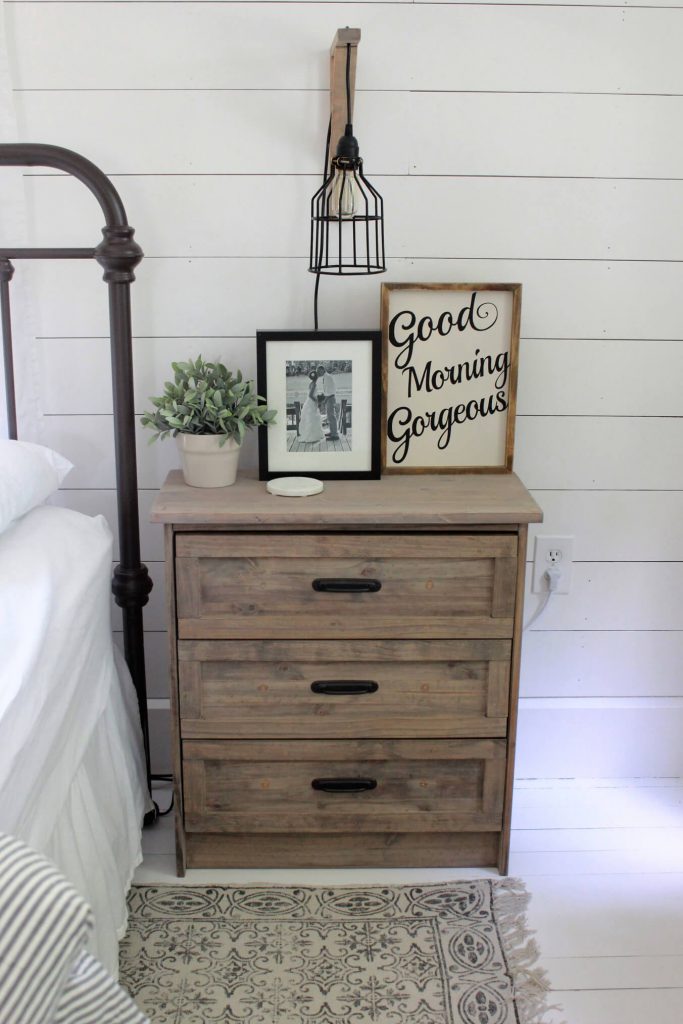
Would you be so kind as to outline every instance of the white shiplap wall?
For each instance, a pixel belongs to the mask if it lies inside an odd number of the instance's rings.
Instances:
[[[525,640],[518,773],[524,776],[677,775],[683,769],[683,466],[682,376],[683,189],[683,9],[671,3],[557,5],[548,3],[106,2],[4,2],[19,138],[63,145],[83,152],[115,179],[146,255],[133,290],[137,409],[159,388],[171,360],[202,351],[254,371],[254,332],[259,327],[312,327],[312,280],[306,272],[308,201],[317,184],[327,117],[328,46],[338,25],[361,26],[355,124],[369,175],[386,197],[389,280],[510,280],[524,282],[516,469],[546,511],[545,533],[574,534],[576,563],[571,595],[557,598]],[[113,513],[113,472],[105,295],[94,265],[64,264],[29,268],[48,435],[78,464],[62,500],[84,511]],[[77,184],[60,175],[34,172],[25,178],[29,232],[36,243],[88,245],[98,238],[101,220],[96,204]],[[150,695],[162,701],[167,694],[160,532],[145,522],[152,495],[176,457],[172,445],[149,447],[139,438],[143,550],[157,584],[147,616]],[[378,281],[322,282],[321,326],[366,326],[378,324]],[[158,769],[163,765],[164,712],[154,712]],[[244,461],[256,463],[253,440]]]

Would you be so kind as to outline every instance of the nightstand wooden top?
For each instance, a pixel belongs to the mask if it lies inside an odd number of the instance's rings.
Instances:
[[[328,527],[438,527],[470,525],[522,524],[542,521],[542,511],[515,474],[396,475],[373,481],[325,481],[325,490],[319,494],[304,498],[277,497],[267,492],[265,483],[247,471],[240,473],[234,486],[214,489],[193,488],[185,485],[180,470],[171,472],[153,504],[150,519],[157,523],[234,528],[290,527],[295,528]]]

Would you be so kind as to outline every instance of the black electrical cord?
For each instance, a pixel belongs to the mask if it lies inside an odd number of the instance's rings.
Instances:
[[[174,806],[174,796],[172,795],[170,803],[167,809],[162,812],[155,803],[155,806],[157,810],[157,817],[162,817],[168,815],[172,810]]]
[[[318,331],[318,295],[321,272],[322,252],[322,248],[324,236],[321,231],[321,242],[320,251],[318,255],[314,293],[314,329]],[[324,162],[323,177],[323,183],[327,180],[328,168],[331,138],[331,116],[330,118],[327,131]]]
[[[314,329],[318,331],[318,299],[322,259],[322,250],[324,242],[324,232],[320,233],[320,250],[318,255],[314,293]],[[347,114],[347,125],[351,125],[351,97],[350,78],[351,44],[347,43],[345,76],[346,86]],[[323,184],[327,181],[331,139],[331,116],[330,118],[327,131],[323,175]]]
[[[172,794],[170,804],[166,810],[162,811],[157,803],[153,799],[154,813],[154,821],[158,820],[161,817],[168,815],[174,807],[174,797]],[[150,778],[152,782],[173,782],[173,775],[169,773],[164,774],[152,774]]]

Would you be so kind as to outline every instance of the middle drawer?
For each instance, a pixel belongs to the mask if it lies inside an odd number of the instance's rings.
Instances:
[[[511,643],[507,640],[453,640],[437,641],[179,641],[178,656],[181,732],[183,738],[368,738],[505,736],[507,723]]]

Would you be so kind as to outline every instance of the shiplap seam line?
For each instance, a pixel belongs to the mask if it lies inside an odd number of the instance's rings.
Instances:
[[[683,564],[683,559],[660,559],[572,559],[572,565],[649,565],[670,565]],[[534,559],[527,559],[526,564],[533,564]],[[563,594],[556,594],[559,599]]]
[[[571,564],[576,565],[646,565],[657,564],[664,565],[670,565],[683,564],[683,559],[627,559],[573,559]],[[527,556],[525,564],[528,566],[534,565],[535,558]],[[561,594],[557,594],[558,598],[564,596]],[[647,632],[650,630],[643,630]]]
[[[581,89],[357,89],[356,92],[401,93],[408,95],[460,96],[621,96],[625,98],[681,99],[683,92],[591,92]],[[181,86],[66,86],[22,88],[13,88],[12,92],[184,92],[282,92],[325,93],[328,89],[282,88],[266,88],[259,86],[196,86],[192,89]],[[122,0],[67,0],[71,3],[118,3]],[[60,3],[66,0],[27,0],[31,3]],[[163,3],[167,0],[141,0],[147,3]],[[207,0],[188,0],[194,3],[203,3]],[[667,7],[666,10],[676,10],[681,8]],[[272,0],[274,4],[284,0]],[[533,4],[536,8],[542,4]],[[513,5],[503,4],[508,7]]]
[[[393,256],[388,255],[387,259],[416,261],[439,261],[456,262],[460,261],[475,262],[480,261],[488,262],[495,261],[518,262],[553,263],[569,263],[624,264],[668,264],[675,265],[683,263],[683,259],[625,258],[604,258],[588,257],[580,258],[558,257],[527,257],[495,255],[491,256]],[[271,257],[233,257],[240,259],[258,259]],[[208,259],[219,259],[223,257],[204,257]],[[309,259],[309,257],[294,257],[298,259]]]
[[[612,265],[632,264],[683,265],[683,259],[660,258],[580,257],[528,257],[504,255],[482,255],[478,256],[464,255],[451,256],[435,255],[416,256],[387,254],[387,260],[405,263],[428,262],[454,263],[461,262],[500,262],[529,263],[602,264]],[[146,261],[202,261],[209,262],[226,261],[253,262],[266,260],[283,262],[290,261],[301,263],[309,263],[310,255],[299,256],[262,254],[252,255],[227,254],[221,255],[204,255],[191,253],[174,255],[155,255],[146,253],[144,257]],[[610,340],[608,339],[585,339],[589,340]]]
[[[346,6],[393,6],[399,8],[408,6],[441,7],[465,7],[482,8],[486,7],[521,8],[552,8],[618,10],[679,10],[680,6],[617,3],[611,4],[590,3],[542,2],[534,3],[526,2],[498,2],[491,0],[486,3],[478,3],[473,0],[406,0],[347,0]],[[97,2],[101,5],[148,5],[159,4],[190,5],[194,4],[230,6],[252,6],[256,3],[277,7],[286,6],[323,6],[319,0],[5,0],[5,6],[19,6],[57,4],[67,5],[86,4]]]
[[[132,339],[145,340],[245,340],[255,339],[255,335],[238,335],[232,336],[203,334],[195,335],[186,334],[176,335],[149,335],[135,334]],[[110,342],[109,336],[87,335],[83,336],[71,335],[64,336],[36,336],[37,341],[78,341],[82,340]],[[671,340],[669,339],[642,339],[647,342],[658,340]],[[556,339],[560,340],[596,340],[594,339]],[[641,339],[625,339],[637,341]],[[545,340],[543,339],[529,339],[533,340]],[[622,339],[609,339],[613,341]]]
[[[387,172],[373,175],[373,180],[385,178],[417,180],[422,179],[483,180],[577,181],[660,182],[682,182],[683,176],[628,176],[606,175],[516,174],[471,173]],[[117,171],[107,175],[111,178],[298,178],[320,179],[320,174],[315,172],[250,172],[246,171],[234,172],[205,171],[191,172],[171,172]],[[71,176],[59,173],[26,173],[21,176],[29,179],[40,178],[69,180]]]
[[[672,420],[677,421],[681,420],[681,415],[669,414],[665,415],[653,414],[614,414],[592,413],[577,414],[561,413],[540,413],[536,414],[517,413],[516,420],[525,419],[568,419],[572,420],[585,419],[607,420],[611,419],[628,420]],[[68,417],[112,417],[114,413],[108,412],[46,412],[41,414],[45,418]],[[143,415],[143,410],[137,410],[134,415],[139,416]]]
[[[445,263],[468,262],[491,262],[496,261],[522,263],[606,264],[610,266],[618,264],[649,264],[677,266],[683,263],[683,258],[679,259],[582,257],[528,257],[501,255],[475,256],[466,255],[450,256],[437,256],[431,255],[419,256],[387,254],[387,259],[404,262],[440,262]],[[254,255],[202,255],[192,254],[160,255],[145,254],[145,261],[188,261],[197,262],[201,260],[206,262],[227,261],[251,262],[267,260],[284,262],[289,261],[309,263],[310,255],[295,256],[262,254]],[[609,340],[607,339],[589,339],[593,340]]]
[[[594,341],[658,343],[683,343],[683,339],[661,338],[624,338],[606,337],[598,338],[594,336],[586,337],[558,337],[546,335],[542,336],[522,336],[519,341],[543,341],[547,342],[562,341],[581,342]],[[233,336],[201,334],[190,334],[172,335],[164,334],[154,335],[134,334],[132,340],[255,340],[255,334],[242,334]],[[43,341],[78,341],[82,340],[101,341],[109,341],[109,336],[87,334],[87,335],[36,336],[36,340]]]
[[[614,853],[621,854],[641,851],[631,851],[627,848],[606,846],[604,847],[593,847],[583,850],[577,850],[570,847],[566,849],[558,849],[549,847],[544,849],[536,849],[532,848],[526,849],[521,848],[515,849],[514,853],[521,856],[528,855],[570,855],[578,857],[586,855]],[[550,991],[611,991],[611,989],[592,990],[583,988],[574,990],[550,988]],[[568,957],[547,957],[548,960],[555,959],[562,960],[571,959]],[[614,959],[605,955],[604,959]],[[657,990],[662,986],[653,986]],[[582,829],[574,829],[573,831],[582,831]],[[545,831],[543,828],[535,831]],[[600,959],[598,958],[584,958],[588,959]]]
[[[548,414],[544,413],[535,414],[517,413],[517,419],[531,419],[535,418],[558,419],[619,419],[630,420],[653,419],[672,420],[679,421],[681,418],[681,414],[613,414],[591,413],[576,414],[566,413],[552,413]]]
[[[528,709],[549,710],[556,710],[560,708],[573,709],[642,710],[683,709],[683,697],[677,695],[667,696],[604,696],[551,696],[520,697],[520,705]]]
[[[631,97],[674,98],[681,98],[683,93],[669,92],[592,91],[576,90],[524,90],[448,89],[416,89],[402,90],[396,89],[388,90],[365,90],[380,92],[407,92],[413,94],[448,95],[517,95],[524,96],[528,95],[537,96],[610,96],[627,98]],[[620,8],[624,10],[632,8]],[[540,5],[529,5],[534,7]],[[620,9],[612,7],[609,9]]]
[[[100,492],[115,493],[117,488],[113,487],[63,487],[59,488],[60,492],[78,491],[89,492]],[[136,489],[140,492],[157,492],[161,489],[158,487],[144,487],[140,486]]]
[[[596,493],[650,493],[654,494],[661,493],[683,493],[683,488],[654,488],[648,487],[636,488],[601,487],[591,488],[584,487],[570,488],[544,487],[530,487],[529,490],[534,493],[540,494],[545,493],[556,493],[560,494],[571,493],[585,493],[589,494]]]
[[[317,6],[321,0],[5,0],[5,6],[20,6],[57,4],[70,5],[85,5],[95,2],[100,6],[109,5],[157,5],[170,4],[180,5],[194,4],[232,6],[253,5],[257,2],[262,5],[279,6],[285,4],[289,6]],[[399,7],[412,4],[416,0],[348,0],[347,6],[394,6]],[[547,4],[547,6],[584,6],[571,4]],[[478,4],[470,3],[465,0],[461,6],[481,6]],[[510,6],[502,3],[493,3],[489,6]],[[538,6],[535,4],[520,4],[514,6]]]
[[[512,832],[522,833],[549,832],[591,832],[602,831],[606,829],[613,830],[630,830],[639,829],[643,831],[649,831],[654,829],[670,831],[671,830],[683,830],[683,826],[673,825],[654,825],[632,826],[626,825],[624,826],[611,824],[606,826],[604,825],[558,826],[522,827],[512,828]],[[544,851],[523,851],[526,852],[565,852],[552,850]],[[523,777],[519,778],[515,777],[515,784],[524,781]],[[672,956],[680,956],[680,954],[669,954]],[[519,792],[524,787],[517,787]],[[585,959],[595,959],[595,957],[588,957]],[[588,850],[583,852],[597,852]],[[563,957],[558,957],[558,959],[566,959]]]
[[[680,790],[683,796],[682,778],[676,775],[648,776],[621,776],[593,779],[574,776],[569,778],[563,777],[549,777],[517,776],[518,790],[531,793],[560,789],[566,791],[577,791],[583,793],[607,790],[627,790],[631,789],[663,791],[672,790]],[[615,828],[644,829],[650,827],[645,825],[611,825],[585,826],[586,828],[611,829]],[[551,826],[550,830],[563,831],[567,829],[572,830],[577,826]],[[683,822],[679,825],[664,824],[656,827],[669,828],[683,828]],[[528,786],[523,783],[543,783],[540,785]],[[521,825],[518,830],[528,830]],[[663,786],[662,781],[672,784]],[[649,784],[642,785],[643,780]],[[557,782],[562,784],[559,788]]]
[[[525,336],[520,338],[520,341],[545,341],[550,342],[559,341],[582,342],[608,341],[613,342],[642,342],[647,344],[654,343],[660,343],[683,342],[683,339],[659,338],[625,338],[609,337],[595,338],[594,336],[586,337],[572,337],[550,336],[545,335],[543,336]],[[190,338],[188,334],[175,337]],[[199,335],[196,338],[200,339],[205,336]],[[137,337],[155,337],[141,335]],[[45,340],[49,340],[46,335]],[[61,340],[57,338],[53,340]]]
[[[195,93],[316,93],[325,93],[330,90],[320,87],[247,87],[243,86],[223,87],[187,87],[183,86],[149,87],[113,87],[84,86],[80,87],[14,87],[12,93]],[[377,88],[356,90],[357,93],[433,95],[576,96],[640,98],[683,98],[683,93],[669,92],[635,92],[613,91],[561,90],[444,89]],[[26,0],[29,2],[56,2],[89,3],[93,0]],[[100,5],[106,3],[116,3],[122,0],[94,0]],[[150,3],[156,0],[130,0],[136,2]],[[206,0],[186,0],[190,2],[206,2]],[[501,6],[509,7],[517,5],[506,4]]]
[[[534,633],[541,633],[548,634],[555,633],[560,635],[575,634],[581,635],[590,633],[603,634],[627,634],[631,633],[644,634],[666,634],[673,633],[680,634],[683,630],[679,628],[667,629],[641,627],[629,628],[596,628],[585,626],[587,627],[562,629],[555,627],[549,628],[531,627],[528,631],[529,634]]]
[[[518,782],[542,782],[543,786],[523,787],[527,790],[540,789],[557,789],[557,783],[561,783],[563,788],[567,788],[584,792],[588,790],[619,788],[623,789],[642,788],[674,788],[683,790],[683,775],[678,774],[642,774],[634,776],[610,776],[576,777],[546,776],[541,779],[531,776],[518,776]],[[662,781],[673,782],[674,786],[661,787],[657,784]],[[648,784],[644,786],[640,785],[644,780]],[[630,826],[634,827],[647,827],[645,826]]]

